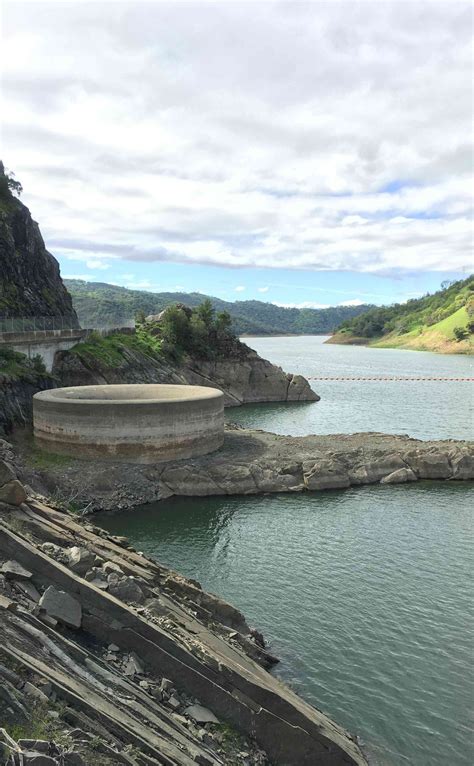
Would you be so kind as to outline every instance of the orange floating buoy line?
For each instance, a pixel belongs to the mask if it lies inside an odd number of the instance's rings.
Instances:
[[[419,378],[411,377],[334,377],[306,376],[307,380],[321,381],[360,382],[385,382],[389,381],[406,382],[424,382],[431,381],[450,382],[474,382],[474,378],[467,378],[431,377],[421,377]]]

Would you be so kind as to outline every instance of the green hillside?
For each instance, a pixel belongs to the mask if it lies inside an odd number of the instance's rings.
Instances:
[[[255,300],[245,301],[229,302],[199,293],[156,293],[134,290],[102,283],[95,283],[78,280],[64,280],[71,297],[82,327],[124,326],[132,323],[137,313],[142,312],[146,315],[158,313],[168,306],[178,302],[196,308],[204,299],[209,298],[217,311],[227,311],[233,319],[233,329],[236,334],[267,335],[290,334],[330,334],[342,322],[366,310],[368,306],[333,307],[326,309],[301,309],[280,307],[273,304]]]
[[[358,344],[364,343],[376,347],[394,347],[436,351],[444,353],[471,353],[474,328],[474,279],[472,275],[466,279],[443,285],[439,291],[407,302],[386,307],[374,308],[343,322],[329,342],[335,343]]]

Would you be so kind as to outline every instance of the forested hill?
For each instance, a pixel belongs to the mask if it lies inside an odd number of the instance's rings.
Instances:
[[[199,305],[208,296],[217,311],[226,311],[231,315],[233,322],[233,329],[236,334],[270,335],[287,334],[329,334],[345,320],[367,310],[368,306],[333,307],[326,309],[301,309],[280,307],[273,304],[255,300],[230,302],[200,293],[156,293],[133,290],[104,283],[95,283],[78,280],[64,280],[72,298],[82,327],[120,326],[132,323],[137,313],[142,312],[146,315],[158,313],[166,307],[177,302],[193,307]]]
[[[472,348],[472,337],[474,330],[474,276],[470,275],[467,279],[443,284],[439,291],[401,304],[396,304],[386,307],[375,307],[357,316],[344,321],[331,341],[335,343],[357,343],[364,342],[381,347],[400,347],[441,351],[449,353],[469,353]]]

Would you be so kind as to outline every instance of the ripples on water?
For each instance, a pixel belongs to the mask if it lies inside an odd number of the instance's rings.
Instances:
[[[363,739],[374,764],[395,766],[406,763],[418,766],[471,766],[470,731],[473,703],[472,655],[471,526],[472,488],[445,483],[421,484],[401,487],[372,487],[336,492],[239,498],[174,499],[130,513],[102,517],[99,522],[117,534],[127,534],[137,548],[191,577],[241,608],[251,621],[273,639],[271,648],[283,659],[277,671],[305,697]]]
[[[271,648],[282,660],[276,671],[306,698],[361,738],[375,766],[471,766],[474,761],[472,742],[474,696],[472,627],[474,623],[472,589],[472,516],[473,484],[431,483],[406,486],[374,486],[335,492],[231,498],[181,498],[113,516],[105,515],[98,522],[115,533],[128,535],[137,548],[193,578],[239,607],[272,641]],[[471,434],[469,383],[317,383],[313,386],[324,398],[314,405],[263,405],[228,411],[230,416],[244,425],[295,434],[373,430],[409,433],[420,438],[469,438]],[[454,377],[470,375],[470,359],[413,352],[322,346],[320,338],[248,339],[263,354],[290,371],[316,375],[410,374]]]
[[[468,382],[420,381],[405,382],[311,381],[312,388],[322,397],[318,404],[296,404],[248,405],[227,410],[227,419],[248,427],[260,428],[278,433],[301,435],[312,433],[351,433],[359,431],[380,431],[388,433],[406,433],[421,439],[473,438],[473,407],[472,384]],[[244,338],[243,340],[262,355],[290,372],[319,377],[403,376],[410,377],[472,377],[472,358],[460,355],[452,356],[395,349],[378,349],[349,346],[324,345],[321,335],[289,338]]]

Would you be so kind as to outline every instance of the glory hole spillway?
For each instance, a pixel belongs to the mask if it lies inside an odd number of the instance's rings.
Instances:
[[[160,461],[200,456],[217,450],[224,441],[224,394],[219,390],[208,387],[180,385],[124,384],[58,388],[37,393],[33,399],[34,436],[37,445],[51,452],[76,457],[110,459],[132,463],[152,463]]]

